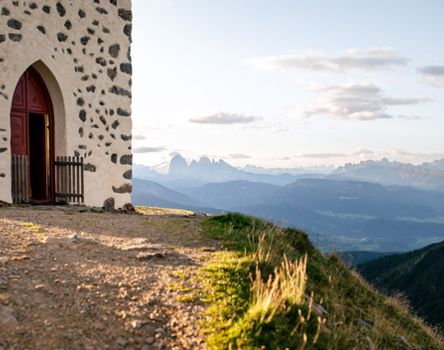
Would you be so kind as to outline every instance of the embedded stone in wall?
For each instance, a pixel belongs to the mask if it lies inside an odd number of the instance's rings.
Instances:
[[[9,27],[16,30],[20,30],[22,27],[22,23],[19,21],[15,19],[11,19],[7,21],[7,23],[8,27]]]
[[[124,63],[120,65],[120,68],[121,72],[131,75],[132,75],[132,64],[130,63]]]
[[[80,41],[82,45],[87,45],[90,39],[90,37],[88,36],[85,36],[81,37]]]
[[[109,52],[110,56],[114,58],[118,58],[120,51],[120,45],[118,44],[114,44],[109,47]]]
[[[117,68],[112,68],[114,69],[107,69],[107,73],[108,77],[112,80],[113,82],[117,75]]]
[[[90,163],[87,163],[86,165],[85,163],[83,167],[85,171],[94,172],[96,172],[96,166]]]
[[[61,32],[60,32],[57,34],[57,38],[59,42],[65,42],[68,38],[69,37],[65,34]]]
[[[80,109],[79,115],[79,119],[83,122],[87,121],[86,120],[86,111],[82,109],[81,111]]]
[[[130,42],[132,42],[132,26],[131,24],[127,24],[126,26],[125,24],[124,30],[124,34],[128,36]]]
[[[123,175],[124,178],[130,180],[132,179],[132,170],[127,170],[129,171],[126,171]]]
[[[59,15],[62,17],[64,17],[66,13],[66,10],[62,4],[59,1],[56,5],[57,10]]]
[[[131,193],[132,191],[132,185],[127,183],[128,184],[124,184],[117,188],[114,186],[112,186],[113,191],[116,193],[122,194],[125,193]]]
[[[107,211],[111,211],[115,210],[115,199],[111,197],[107,199],[106,199],[103,204],[103,209]]]
[[[124,96],[131,97],[131,95],[130,91],[121,87],[115,85],[108,91],[114,94]]]
[[[125,165],[132,165],[132,157],[133,159],[132,155],[124,155],[122,156],[121,156],[120,160],[120,164]]]
[[[15,42],[18,42],[22,40],[22,35],[17,33],[10,33],[9,35],[9,39]]]
[[[126,21],[132,21],[132,11],[130,10],[128,10],[121,8],[118,11],[119,18],[120,17]]]
[[[119,107],[117,110],[117,114],[120,116],[127,117],[131,115],[130,113],[125,110],[123,110],[123,109]]]

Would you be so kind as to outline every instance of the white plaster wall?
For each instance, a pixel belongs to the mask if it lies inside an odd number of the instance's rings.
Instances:
[[[86,167],[85,176],[85,204],[93,206],[102,206],[106,199],[113,197],[118,208],[131,201],[131,118],[125,114],[131,114],[131,61],[130,54],[131,0],[62,0],[12,1],[0,0],[0,200],[11,202],[10,153],[10,110],[15,87],[21,75],[31,64],[42,75],[52,98],[55,117],[55,155],[79,155],[85,158]],[[116,51],[110,52],[110,47],[119,45],[119,53],[116,58]],[[87,120],[81,120],[79,113],[83,110]],[[13,40],[15,34],[21,35],[19,42]],[[15,25],[10,20],[20,21],[22,27]],[[44,5],[50,8],[49,14],[44,11]],[[125,116],[118,115],[117,110],[124,112]]]

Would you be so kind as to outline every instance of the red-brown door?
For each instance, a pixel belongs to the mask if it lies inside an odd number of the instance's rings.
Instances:
[[[53,200],[53,133],[53,120],[52,105],[47,88],[39,74],[33,68],[29,68],[22,76],[18,83],[14,94],[11,113],[11,149],[12,155],[18,155],[27,156],[28,162],[28,195],[31,200],[36,202]]]

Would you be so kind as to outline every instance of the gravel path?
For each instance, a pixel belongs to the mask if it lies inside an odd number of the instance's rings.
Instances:
[[[205,349],[202,338],[199,334],[199,323],[203,318],[204,305],[197,301],[180,299],[185,291],[199,288],[193,277],[197,270],[211,255],[215,245],[202,239],[200,220],[198,216],[161,210],[146,210],[143,215],[81,212],[75,207],[51,207],[17,208],[0,208],[0,349],[144,349]]]

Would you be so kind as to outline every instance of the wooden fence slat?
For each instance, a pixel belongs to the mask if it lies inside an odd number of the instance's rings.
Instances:
[[[84,202],[83,170],[83,157],[59,156],[55,160],[56,176],[56,199],[63,200],[67,202],[82,203]]]
[[[13,203],[25,203],[29,201],[29,188],[28,184],[29,180],[28,175],[28,163],[27,156],[21,155],[12,155],[11,164],[11,173],[12,179],[11,179]]]

